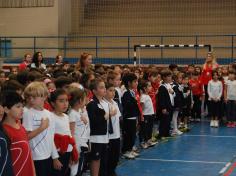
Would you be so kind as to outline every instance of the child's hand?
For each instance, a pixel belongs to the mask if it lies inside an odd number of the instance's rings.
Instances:
[[[81,117],[81,122],[82,120],[85,125],[88,123],[87,117],[86,119],[85,115],[82,114]]]
[[[188,97],[190,94],[190,90],[188,90],[186,94],[187,94]]]
[[[166,109],[163,109],[162,112],[163,114],[167,114],[168,113]]]
[[[171,88],[167,90],[169,91],[168,92],[171,94],[175,93],[173,92],[175,91]]]
[[[115,107],[111,106],[110,109],[110,113],[111,117],[117,114],[117,111]]]
[[[59,160],[58,159],[54,159],[53,161],[53,165],[54,169],[58,170],[62,170],[61,169],[63,166]]]
[[[47,118],[42,118],[40,126],[41,129],[43,130],[49,127],[49,119]]]

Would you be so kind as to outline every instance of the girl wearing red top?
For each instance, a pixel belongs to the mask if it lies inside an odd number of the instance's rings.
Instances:
[[[192,116],[194,120],[199,121],[200,121],[201,117],[201,102],[204,96],[204,93],[203,84],[200,78],[199,79],[199,74],[198,72],[194,72],[192,76],[192,78],[193,79],[189,80],[190,87],[192,91],[193,95],[193,99],[194,103],[193,105]]]
[[[203,66],[203,69],[201,75],[201,80],[204,86],[204,90],[206,94],[205,97],[204,108],[205,110],[207,105],[208,107],[208,98],[207,87],[208,83],[212,78],[212,72],[213,70],[218,68],[218,65],[214,56],[212,52],[208,52],[206,60]]]
[[[20,120],[22,118],[23,112],[23,107],[22,100],[21,96],[14,92],[5,92],[2,97],[3,101],[3,105],[5,113],[5,118],[3,121],[3,127],[5,130],[11,142],[10,150],[13,164],[14,175],[19,176],[36,176],[30,148],[27,135],[25,128],[21,125]]]
[[[25,70],[28,66],[29,65],[31,64],[32,60],[31,55],[29,54],[25,54],[24,57],[24,61],[20,64],[19,65],[19,71],[21,71]]]

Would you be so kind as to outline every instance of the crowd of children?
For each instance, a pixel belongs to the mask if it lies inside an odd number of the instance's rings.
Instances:
[[[156,145],[159,140],[165,140],[172,136],[180,135],[190,129],[189,122],[194,121],[200,121],[202,117],[206,115],[206,110],[210,121],[210,127],[217,127],[221,124],[225,124],[230,128],[236,127],[236,64],[221,67],[216,63],[212,53],[208,53],[206,61],[203,68],[193,65],[182,67],[172,64],[167,68],[159,68],[153,65],[142,68],[138,67],[115,65],[108,66],[100,64],[92,65],[92,56],[87,53],[83,53],[77,65],[73,65],[63,61],[63,59],[59,54],[56,58],[56,63],[52,65],[44,65],[42,52],[38,52],[33,55],[33,62],[30,54],[26,54],[23,63],[19,64],[19,68],[13,67],[8,74],[1,70],[0,75],[1,92],[0,103],[0,142],[1,148],[0,175],[36,176],[81,176],[89,170],[92,176],[115,176],[120,156],[130,159],[134,159],[139,156],[140,149],[146,149]],[[157,135],[153,130],[154,126],[158,126]]]

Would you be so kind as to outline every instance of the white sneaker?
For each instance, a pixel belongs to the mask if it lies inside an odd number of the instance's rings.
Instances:
[[[131,151],[131,153],[134,157],[138,157],[140,155],[134,151]]]
[[[177,135],[182,135],[184,133],[179,130],[178,130],[176,131]]]
[[[149,147],[147,143],[141,143],[140,145],[143,149],[147,149]]]
[[[211,120],[210,123],[210,127],[214,127],[215,125],[214,120]]]
[[[152,142],[154,141],[150,140],[147,142],[148,147],[151,147],[156,145],[157,143],[158,145],[158,141]]]
[[[215,120],[214,125],[217,129],[219,126],[219,121],[217,120]]]
[[[136,156],[132,155],[132,152],[128,152],[128,151],[122,155],[124,156],[124,157],[128,159],[134,159],[135,157]]]

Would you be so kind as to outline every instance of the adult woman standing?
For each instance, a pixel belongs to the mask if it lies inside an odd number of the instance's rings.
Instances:
[[[86,73],[91,70],[92,66],[91,63],[92,65],[92,55],[88,53],[82,53],[79,61],[78,62],[76,67],[77,69],[78,70],[82,73]]]
[[[46,66],[43,62],[43,56],[41,52],[38,52],[34,53],[32,61],[31,68],[37,68],[46,70]]]
[[[208,82],[212,79],[212,71],[218,68],[219,65],[217,64],[216,59],[213,54],[212,52],[208,52],[207,55],[207,57],[205,63],[204,63],[201,75],[201,80],[204,86],[205,96],[204,106],[204,110],[207,108],[205,107],[209,108],[209,106],[207,105],[209,105],[207,89]]]

